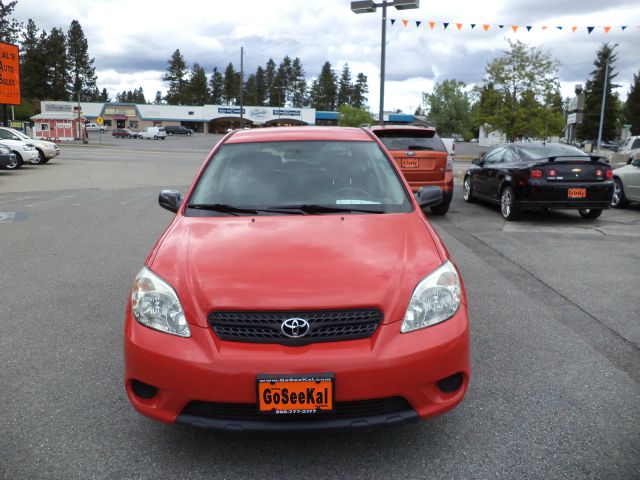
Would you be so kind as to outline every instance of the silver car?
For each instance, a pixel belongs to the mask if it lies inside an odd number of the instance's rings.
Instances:
[[[612,199],[611,206],[615,208],[624,208],[630,202],[640,202],[640,158],[633,160],[627,165],[618,168],[613,171],[614,177],[614,193]]]

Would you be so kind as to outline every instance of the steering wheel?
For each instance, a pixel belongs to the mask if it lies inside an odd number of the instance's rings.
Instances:
[[[371,196],[368,192],[361,188],[351,186],[349,187],[344,187],[336,191],[335,194],[338,195],[345,194],[350,192],[353,193],[360,194],[366,198],[371,198]]]

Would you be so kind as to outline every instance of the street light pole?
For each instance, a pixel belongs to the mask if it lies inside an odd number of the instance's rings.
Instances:
[[[419,8],[419,0],[392,0],[390,1],[384,0],[380,3],[376,3],[372,0],[351,1],[351,9],[355,14],[375,12],[378,7],[382,7],[382,24],[381,47],[380,85],[379,116],[379,125],[384,125],[384,99],[385,77],[386,37],[387,7],[392,6],[399,10],[415,9]]]

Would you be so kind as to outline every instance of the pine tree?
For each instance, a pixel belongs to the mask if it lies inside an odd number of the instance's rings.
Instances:
[[[157,91],[154,100],[153,104],[159,105],[163,103],[163,99],[161,91]]]
[[[625,123],[631,124],[631,135],[640,135],[640,72],[634,75],[634,80],[631,86],[624,109],[624,115]]]
[[[265,75],[265,71],[262,66],[258,66],[255,75],[255,103],[252,104],[256,105],[261,106],[266,104],[266,94]]]
[[[338,107],[351,104],[351,98],[352,94],[353,86],[351,82],[351,73],[349,67],[345,62],[338,84],[337,103]]]
[[[214,105],[218,105],[222,103],[222,95],[224,84],[222,74],[218,71],[217,67],[214,67],[209,82],[210,100],[209,98],[210,103]]]
[[[186,104],[193,105],[203,105],[208,102],[210,95],[205,71],[196,61],[193,65],[190,75],[187,91],[187,99]]]
[[[94,59],[89,57],[88,50],[88,42],[83,32],[81,25],[77,20],[73,20],[69,28],[67,35],[67,54],[70,65],[70,72],[72,80],[71,93],[74,100],[79,97],[85,100],[94,96],[96,85],[96,79],[95,68],[93,67]]]
[[[63,31],[59,28],[54,27],[46,38],[46,46],[45,48],[47,61],[46,65],[47,75],[47,82],[48,88],[46,94],[46,98],[54,100],[69,100],[70,96],[70,66],[66,49],[66,37]],[[77,100],[77,97],[72,100]],[[44,31],[42,36],[45,35]]]
[[[292,105],[295,107],[300,108],[304,105],[307,87],[307,83],[304,77],[305,73],[300,60],[297,56],[292,63],[292,83],[291,87],[292,95]]]
[[[327,61],[323,66],[320,74],[312,89],[312,106],[318,110],[325,111],[336,111],[337,91],[337,78],[335,72],[332,70],[330,62]]]
[[[22,23],[10,17],[11,16],[17,3],[17,0],[11,1],[5,5],[4,0],[0,0],[0,42],[11,43],[16,43],[20,31],[22,27]]]
[[[597,53],[594,63],[596,69],[591,72],[592,78],[586,82],[585,91],[585,105],[583,121],[578,127],[577,137],[586,140],[596,140],[598,136],[601,110],[604,87],[604,82],[607,59],[609,62],[608,77],[602,135],[602,140],[613,139],[616,135],[616,126],[618,119],[618,100],[612,91],[620,85],[613,84],[613,79],[618,75],[615,71],[614,64],[618,56],[613,52],[613,48],[607,43],[603,43]]]
[[[257,89],[256,74],[250,74],[247,79],[244,86],[243,99],[245,105],[259,105],[257,97]]]
[[[285,56],[278,66],[274,81],[274,86],[278,91],[277,97],[278,99],[278,106],[282,107],[285,105],[290,94],[290,86],[292,83],[292,65],[289,57]]]
[[[226,104],[229,105],[235,104],[236,98],[238,97],[240,84],[239,73],[235,71],[234,65],[230,62],[225,70],[223,81],[223,99]]]
[[[276,86],[275,80],[276,74],[276,66],[274,61],[270,58],[267,63],[265,69],[265,81],[266,101],[267,105],[275,105],[279,100],[279,92]]]
[[[99,101],[107,103],[111,101],[111,100],[107,91],[104,87],[100,95]]]
[[[186,93],[186,88],[187,82],[185,78],[186,72],[186,62],[179,49],[176,49],[168,62],[167,72],[163,78],[164,81],[169,83],[169,88],[165,98],[167,103],[171,105],[184,105]]]
[[[367,101],[367,96],[368,91],[367,76],[363,73],[358,73],[354,87],[351,96],[351,105],[356,108],[362,109],[366,107]]]
[[[45,44],[40,41],[40,32],[33,20],[29,19],[22,35],[21,49],[20,54],[20,68],[21,94],[24,99],[42,99],[46,98],[46,88],[47,80],[46,61],[44,48]]]

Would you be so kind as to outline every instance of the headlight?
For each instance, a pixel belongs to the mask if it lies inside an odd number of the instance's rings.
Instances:
[[[437,324],[442,322],[453,316],[459,307],[461,299],[461,289],[459,277],[451,262],[447,261],[437,269],[419,282],[413,293],[402,324],[401,332],[405,333]]]
[[[33,151],[37,149],[34,146],[30,145],[25,145],[24,148],[25,151]]]
[[[180,302],[173,288],[167,283],[144,266],[135,279],[131,295],[131,306],[133,314],[140,323],[151,328],[167,333],[184,337],[191,337],[190,331]]]

